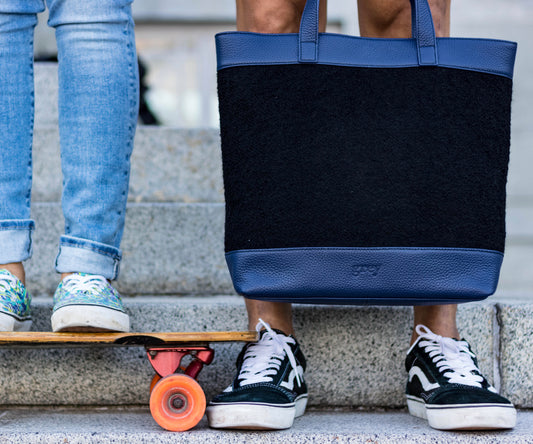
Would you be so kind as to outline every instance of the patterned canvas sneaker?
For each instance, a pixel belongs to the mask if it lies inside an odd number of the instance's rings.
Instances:
[[[207,407],[207,415],[210,426],[214,428],[260,429],[286,429],[292,426],[294,418],[303,415],[307,404],[307,389],[303,376],[306,365],[305,359],[296,340],[291,336],[286,336],[280,331],[271,329],[269,325],[261,321],[256,328],[261,332],[259,342],[245,345],[237,360],[237,375],[231,385],[221,394],[215,397]]]
[[[129,332],[129,316],[126,314],[119,294],[103,276],[83,273],[74,273],[64,278],[59,285],[54,295],[54,308],[51,320],[53,332],[66,331],[76,332],[93,331],[110,331]]]
[[[457,340],[436,335],[423,325],[417,325],[416,330],[419,336],[407,353],[406,366],[409,376],[406,391],[408,408],[411,415],[426,419],[432,428],[444,430],[472,430],[505,429],[514,427],[516,423],[516,411],[511,402],[498,394],[479,370],[476,357],[466,340]]]
[[[4,269],[0,269],[0,331],[28,331],[31,326],[31,317],[30,312],[31,296],[20,280],[8,271]]]

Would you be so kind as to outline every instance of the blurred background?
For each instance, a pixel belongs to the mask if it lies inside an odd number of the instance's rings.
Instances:
[[[233,0],[136,0],[133,7],[136,24],[137,47],[140,59],[146,71],[144,78],[147,90],[145,95],[147,106],[157,121],[163,125],[184,128],[218,128],[216,85],[216,61],[213,35],[218,32],[234,30],[235,5]],[[533,0],[452,0],[452,36],[483,37],[517,41],[519,45],[515,71],[510,172],[508,186],[508,234],[507,249],[499,289],[501,294],[519,297],[533,288],[533,176],[531,172],[533,127]],[[329,12],[328,31],[354,35],[358,35],[356,0],[329,0]],[[36,31],[35,42],[36,57],[42,60],[53,59],[56,53],[53,31],[46,26],[47,14],[43,13]]]

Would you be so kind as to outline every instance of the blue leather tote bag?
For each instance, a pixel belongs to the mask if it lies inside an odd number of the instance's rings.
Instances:
[[[436,38],[427,0],[412,0],[412,39],[373,39],[318,32],[318,0],[307,0],[298,34],[266,34],[227,31],[216,36],[222,151],[226,206],[225,243],[226,259],[236,291],[246,297],[261,300],[327,304],[363,304],[406,305],[459,303],[484,299],[495,291],[503,258],[505,235],[505,191],[509,156],[511,93],[516,44],[508,41],[465,38]]]

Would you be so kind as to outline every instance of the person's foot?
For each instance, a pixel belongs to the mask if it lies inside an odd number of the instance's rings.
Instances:
[[[416,330],[419,336],[407,353],[406,366],[409,376],[406,390],[408,410],[411,415],[428,420],[429,425],[435,429],[448,430],[471,430],[506,429],[514,427],[516,423],[516,410],[510,401],[498,394],[479,370],[476,357],[466,341],[438,336],[423,325],[417,325]]]
[[[247,344],[241,352],[237,360],[237,375],[231,385],[209,403],[207,410],[209,425],[214,428],[261,429],[286,429],[292,426],[294,418],[303,415],[307,404],[307,389],[303,376],[306,365],[304,356],[296,340],[291,336],[287,336],[280,331],[271,329],[269,325],[261,321],[256,328],[260,330],[260,340],[256,343]]]
[[[30,311],[31,297],[20,280],[8,271],[4,269],[0,269],[0,331],[28,331],[31,326],[31,315]]]
[[[103,276],[81,273],[74,273],[67,276],[61,281],[54,295],[54,307],[51,320],[53,332],[68,331],[74,332],[101,331],[110,331],[129,332],[129,316],[126,314],[119,294]]]

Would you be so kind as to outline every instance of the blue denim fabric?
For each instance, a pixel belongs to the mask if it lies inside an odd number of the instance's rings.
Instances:
[[[82,272],[100,274],[110,279],[116,278],[121,255],[120,246],[124,225],[131,156],[138,109],[138,76],[131,7],[132,0],[46,0],[49,11],[49,25],[55,28],[59,63],[59,123],[63,179],[62,203],[65,220],[65,234],[60,240],[56,266],[57,272]],[[34,105],[33,78],[33,31],[36,24],[36,13],[45,10],[45,0],[2,0],[0,4],[0,264],[27,260],[31,255],[31,235],[34,223],[30,220],[31,158]]]

